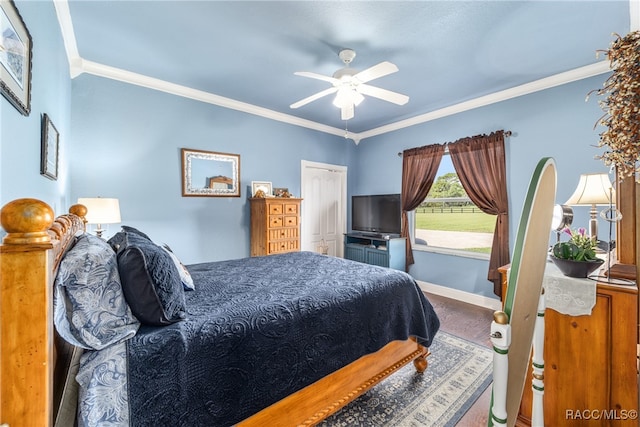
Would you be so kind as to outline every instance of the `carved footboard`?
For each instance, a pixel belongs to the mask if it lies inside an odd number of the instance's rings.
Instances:
[[[393,341],[377,352],[364,356],[352,363],[272,405],[240,423],[237,427],[268,426],[311,426],[317,424],[343,407],[396,371],[413,360],[418,372],[423,372],[427,367],[428,349],[411,339],[404,341]]]

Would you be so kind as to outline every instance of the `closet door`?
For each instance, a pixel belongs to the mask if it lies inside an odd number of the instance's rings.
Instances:
[[[302,250],[320,252],[322,244],[326,245],[328,255],[343,257],[343,235],[346,231],[346,167],[341,166],[303,161],[302,166],[302,242]]]

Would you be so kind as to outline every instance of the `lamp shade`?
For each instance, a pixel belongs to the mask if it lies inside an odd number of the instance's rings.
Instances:
[[[577,187],[573,194],[565,203],[567,205],[607,205],[610,203],[615,203],[615,192],[607,173],[593,173],[591,174],[582,174]]]
[[[121,219],[119,205],[119,200],[115,198],[103,198],[100,197],[96,198],[78,198],[78,203],[84,205],[87,209],[86,219],[88,224],[109,224],[120,223]]]

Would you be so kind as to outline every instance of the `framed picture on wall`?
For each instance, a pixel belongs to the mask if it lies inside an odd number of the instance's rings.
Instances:
[[[30,112],[31,78],[32,39],[13,1],[9,0],[0,0],[0,92],[21,114],[28,116]]]
[[[58,173],[59,153],[59,134],[57,130],[47,114],[44,114],[42,121],[41,152],[41,175],[53,180],[57,180]]]

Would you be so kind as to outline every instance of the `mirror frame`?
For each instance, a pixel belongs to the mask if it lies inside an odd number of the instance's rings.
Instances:
[[[182,197],[240,197],[240,155],[191,149],[181,148],[182,168]],[[227,178],[231,178],[231,183],[228,188],[220,188],[194,187],[192,179],[192,166],[193,160],[207,160],[217,162],[230,162],[232,170],[232,176]]]

